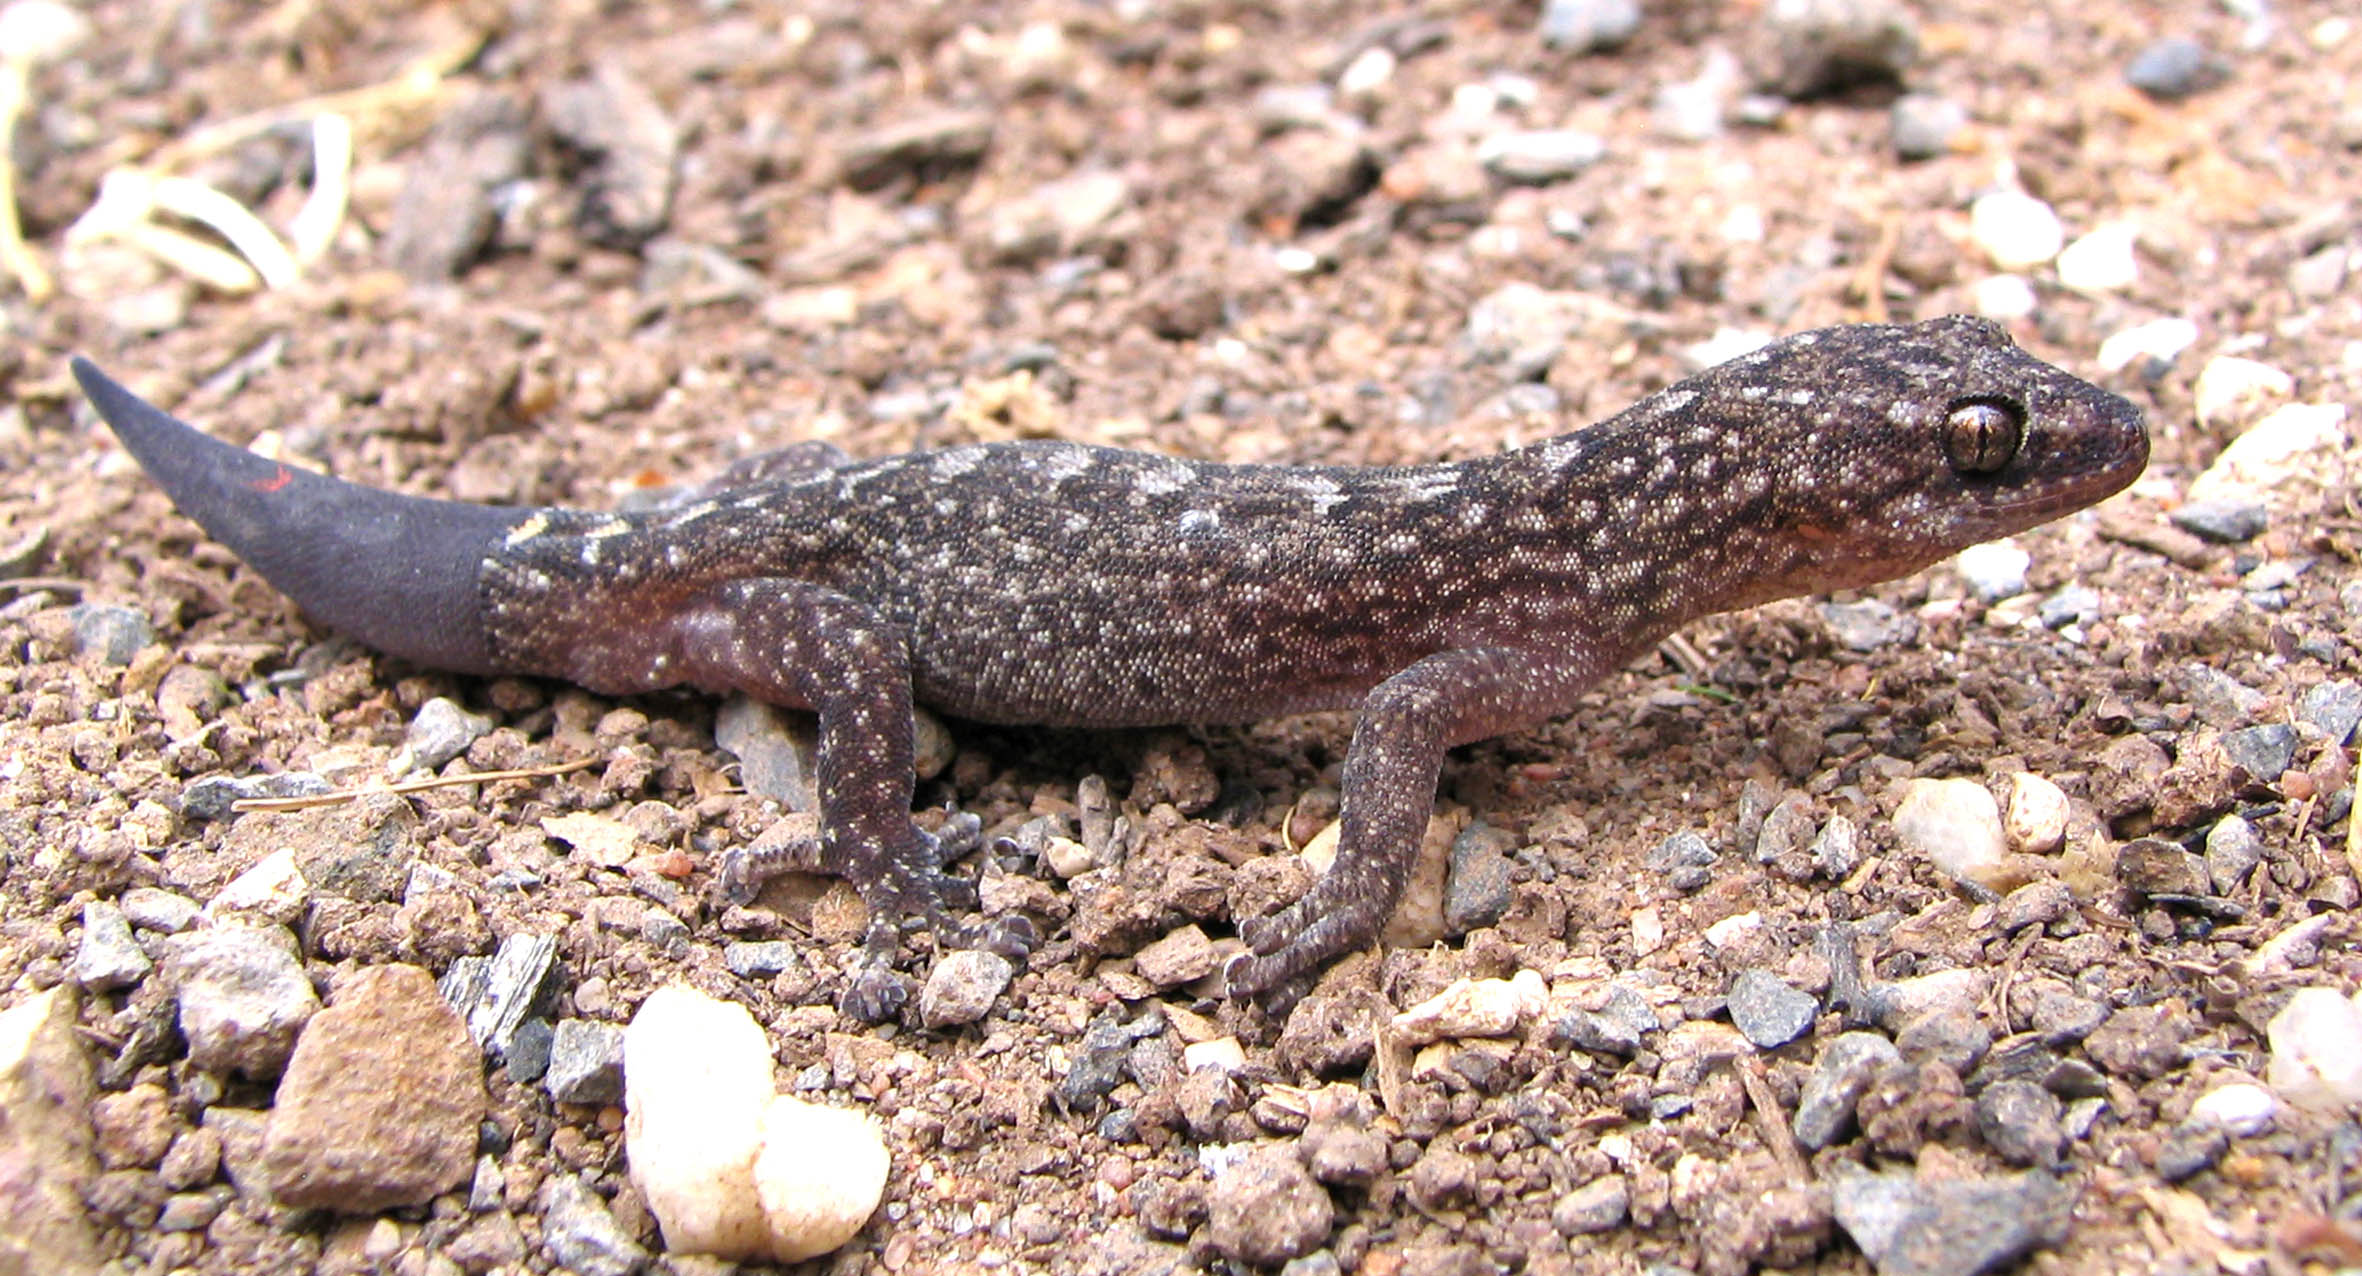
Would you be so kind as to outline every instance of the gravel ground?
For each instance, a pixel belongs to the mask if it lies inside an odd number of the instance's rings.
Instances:
[[[2292,1272],[2362,1265],[2353,779],[2362,621],[2355,403],[2362,355],[2362,28],[2339,7],[1933,4],[1107,5],[94,3],[76,12],[25,0],[0,10],[0,50],[31,87],[9,147],[33,276],[0,298],[0,1201],[0,1272],[681,1272],[625,1162],[617,1029],[655,989],[683,981],[750,1010],[794,1093],[877,1116],[892,1159],[880,1210],[820,1272],[1744,1272]],[[2148,410],[2152,468],[2106,505],[1886,587],[1707,621],[1543,729],[1455,752],[1430,835],[1438,880],[1386,949],[1342,960],[1285,1022],[1221,1000],[1212,974],[1247,917],[1301,888],[1295,853],[1333,820],[1345,716],[1205,730],[1072,734],[945,723],[919,800],[982,817],[984,906],[1029,914],[1049,940],[1022,973],[921,956],[910,1022],[867,1027],[834,1011],[859,904],[823,880],[726,909],[711,889],[723,853],[792,831],[808,723],[684,695],[613,701],[554,684],[420,672],[323,633],[171,511],[71,389],[75,351],[217,435],[373,485],[487,501],[611,507],[808,438],[867,455],[988,438],[1054,437],[1222,460],[1378,464],[1471,457],[1568,430],[1779,332],[1968,311],[2003,317],[2023,344]],[[198,181],[259,216],[293,251],[236,258],[185,189],[107,176],[128,167]],[[382,787],[389,778],[456,782],[269,812],[231,801]]]

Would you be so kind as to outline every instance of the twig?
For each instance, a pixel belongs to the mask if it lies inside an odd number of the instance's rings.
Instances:
[[[597,764],[601,759],[587,758],[569,762],[539,767],[499,770],[407,781],[388,785],[371,785],[320,794],[280,798],[247,798],[234,800],[230,808],[235,812],[287,812],[340,803],[382,794],[402,795],[440,788],[507,780],[546,777],[579,771]]]

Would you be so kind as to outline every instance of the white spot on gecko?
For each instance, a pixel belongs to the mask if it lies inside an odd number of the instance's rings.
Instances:
[[[1134,489],[1140,494],[1153,497],[1169,494],[1188,486],[1194,478],[1194,472],[1190,467],[1178,462],[1160,460],[1142,465],[1133,476]]]
[[[1177,530],[1184,535],[1199,535],[1211,533],[1219,529],[1221,519],[1218,512],[1208,508],[1192,508],[1182,513],[1177,521]]]
[[[982,462],[986,453],[983,445],[969,444],[949,449],[939,453],[929,462],[929,473],[935,479],[944,481],[955,479],[969,472]]]
[[[508,532],[504,539],[504,545],[513,548],[543,534],[549,527],[549,517],[547,512],[537,510],[526,519]]]

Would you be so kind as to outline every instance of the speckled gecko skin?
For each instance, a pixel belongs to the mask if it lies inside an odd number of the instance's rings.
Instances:
[[[818,711],[821,867],[853,880],[873,909],[865,962],[841,1003],[865,1019],[893,1014],[908,989],[890,967],[904,919],[927,919],[950,940],[1022,951],[1031,938],[1023,922],[963,931],[945,917],[945,845],[913,825],[912,701],[973,720],[1070,726],[1233,722],[1352,705],[1360,710],[1343,773],[1342,839],[1334,867],[1292,907],[1239,925],[1250,950],[1228,972],[1232,993],[1285,1005],[1329,959],[1372,941],[1402,890],[1447,748],[1563,715],[1585,689],[1692,619],[1785,596],[1868,585],[2090,504],[2131,483],[2148,458],[2143,416],[2132,404],[2021,352],[1995,324],[1957,316],[1906,326],[1849,326],[1799,334],[1682,382],[1593,427],[1494,457],[1426,466],[1365,469],[1216,464],[1062,443],[977,444],[859,462],[813,445],[753,459],[664,509],[623,514],[475,506],[394,495],[286,468],[196,433],[77,360],[73,370],[100,413],[179,507],[319,620],[395,656],[453,671],[557,676],[612,695],[686,684]]]

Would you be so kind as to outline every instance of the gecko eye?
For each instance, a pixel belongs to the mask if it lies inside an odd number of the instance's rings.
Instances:
[[[1951,406],[1943,424],[1947,460],[1959,472],[1974,475],[1991,475],[2005,468],[2016,455],[2023,438],[2023,413],[2017,405],[2000,399],[1975,398],[1960,401]]]

